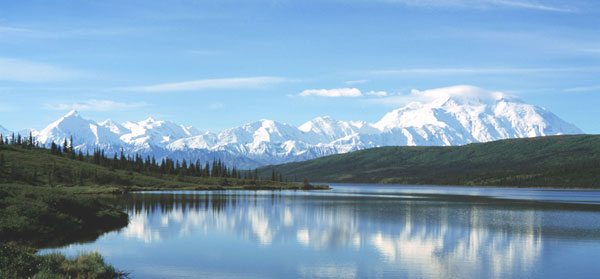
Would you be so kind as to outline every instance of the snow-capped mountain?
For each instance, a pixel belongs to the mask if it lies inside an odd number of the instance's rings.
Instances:
[[[90,151],[96,148],[102,148],[109,152],[118,150],[122,143],[119,137],[108,129],[91,120],[84,119],[76,111],[72,111],[50,124],[39,132],[32,133],[40,144],[49,145],[53,142],[60,144],[67,138],[73,137],[74,144],[76,149]]]
[[[77,149],[89,151],[99,146],[109,152],[116,152],[122,148],[125,152],[173,158],[204,161],[219,158],[242,167],[254,167],[263,165],[305,160],[327,155],[380,146],[411,145],[458,145],[503,139],[565,134],[579,134],[583,132],[573,125],[566,122],[543,108],[528,104],[499,92],[489,92],[472,86],[455,86],[446,88],[415,92],[411,95],[416,101],[387,113],[376,123],[336,120],[329,117],[317,117],[297,127],[271,120],[261,120],[216,133],[202,132],[194,128],[151,118],[137,122],[118,123],[108,120],[98,123],[83,118],[76,112],[70,112],[34,135],[40,143],[47,145],[54,141],[60,143],[72,135]]]
[[[7,136],[11,134],[11,132],[2,126],[0,126],[0,134],[5,135],[3,136]]]
[[[119,134],[121,140],[130,146],[132,151],[141,152],[151,152],[153,148],[161,148],[176,140],[193,136],[198,133],[195,129],[191,129],[182,125],[179,125],[172,122],[156,120],[150,117],[145,120],[138,122],[127,122],[122,125],[123,129],[117,126],[114,130],[118,130],[122,133]]]

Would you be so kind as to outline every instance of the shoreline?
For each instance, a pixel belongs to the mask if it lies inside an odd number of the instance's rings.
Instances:
[[[596,191],[600,191],[600,187],[571,187],[563,186],[565,187],[542,186],[519,186],[497,185],[468,185],[446,184],[448,185],[440,184],[404,184],[392,183],[370,182],[331,182],[320,182],[318,183],[338,184],[365,185],[390,186],[413,186],[417,187],[421,186],[434,187],[461,187],[465,188],[474,187],[490,188],[509,189],[535,189],[558,190],[567,190]]]
[[[321,191],[333,189],[329,185],[319,184],[307,186],[256,186],[252,185],[232,186],[222,186],[206,185],[192,186],[170,187],[137,186],[124,187],[118,186],[59,186],[55,189],[60,189],[73,194],[121,194],[151,191],[223,191],[227,190],[238,191],[297,191]]]

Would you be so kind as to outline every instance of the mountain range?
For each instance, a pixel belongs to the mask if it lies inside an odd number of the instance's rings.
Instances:
[[[138,153],[155,157],[206,161],[217,158],[242,168],[252,168],[260,166],[307,160],[323,156],[382,146],[447,146],[514,138],[583,133],[579,128],[562,120],[554,114],[543,108],[525,103],[519,99],[497,92],[488,92],[471,86],[454,86],[441,91],[429,90],[416,94],[421,98],[387,113],[376,123],[336,120],[330,117],[317,117],[297,127],[272,120],[261,120],[218,132],[204,132],[192,127],[155,119],[151,117],[141,121],[119,123],[109,120],[98,122],[84,118],[77,111],[71,111],[41,130],[31,130],[33,135],[42,145],[49,146],[51,142],[62,143],[64,139],[73,136],[76,150],[90,151],[98,147],[111,154],[122,149],[129,154]],[[0,133],[10,133],[0,126]]]

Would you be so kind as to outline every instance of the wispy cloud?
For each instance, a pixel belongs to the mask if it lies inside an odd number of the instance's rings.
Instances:
[[[456,96],[461,97],[485,99],[512,98],[516,98],[516,97],[500,91],[492,91],[470,85],[458,85],[454,86],[423,90],[412,89],[409,94],[402,94],[388,95],[384,97],[367,100],[370,102],[378,104],[390,105],[395,106],[406,105],[413,102],[424,102],[426,103],[439,98]]]
[[[377,70],[369,71],[368,74],[379,76],[405,76],[428,75],[462,75],[485,74],[514,74],[537,73],[554,73],[577,72],[600,72],[600,68],[596,67],[575,67],[547,68],[522,68],[500,67],[467,67],[463,68],[411,68],[395,69]]]
[[[364,94],[368,96],[381,97],[385,97],[389,95],[388,92],[384,91],[370,91]]]
[[[69,111],[67,110],[90,111],[106,111],[125,110],[139,108],[147,105],[144,103],[130,103],[118,102],[110,100],[92,100],[88,100],[88,101],[73,103],[65,103],[47,104],[44,106],[48,109],[53,110]]]
[[[359,89],[355,88],[334,88],[332,89],[310,89],[302,91],[299,95],[303,97],[313,96],[322,97],[362,97],[363,95]]]
[[[520,9],[535,10],[553,12],[572,12],[576,10],[571,7],[561,6],[550,3],[547,1],[519,0],[382,0],[389,3],[397,3],[412,6],[435,7],[448,7],[471,8],[496,8],[500,7],[509,8]]]
[[[189,91],[211,89],[229,89],[252,88],[258,88],[286,82],[288,79],[280,77],[266,76],[259,76],[257,77],[239,77],[231,78],[207,79],[179,82],[158,84],[142,86],[138,86],[122,88],[121,89],[129,91],[159,92]]]
[[[489,0],[490,4],[495,5],[505,6],[517,8],[528,9],[547,11],[558,12],[573,12],[574,10],[570,8],[555,6],[545,4],[537,2],[529,1],[519,1],[497,0]]]
[[[365,79],[362,79],[358,80],[353,80],[345,81],[344,83],[348,85],[354,85],[363,84],[368,82],[369,81]]]
[[[78,27],[57,29],[55,28],[44,26],[37,26],[33,28],[1,25],[0,28],[0,34],[5,35],[5,36],[0,37],[0,40],[5,40],[14,37],[18,37],[36,39],[60,39],[74,37],[101,37],[124,36],[128,36],[146,34],[150,32],[150,30],[146,28],[126,27],[121,27],[117,26],[113,27],[86,27],[84,28]]]
[[[59,66],[49,64],[9,58],[0,58],[0,80],[8,81],[27,82],[44,82],[62,80],[66,80],[84,76],[83,72]]]
[[[360,89],[356,88],[333,88],[331,89],[310,89],[302,91],[298,96],[306,97],[310,96],[325,97],[333,98],[338,97],[385,97],[389,95],[387,91],[376,91],[372,90],[363,93]]]
[[[564,90],[566,92],[588,92],[595,91],[600,92],[600,85],[595,85],[597,86],[585,86],[569,88]]]
[[[16,27],[12,26],[0,26],[0,33],[29,33],[33,32],[33,30],[25,28]]]

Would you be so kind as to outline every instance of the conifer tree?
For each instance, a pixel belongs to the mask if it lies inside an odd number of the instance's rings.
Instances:
[[[51,154],[57,155],[58,152],[56,143],[54,142],[52,142],[51,145]]]
[[[3,153],[0,153],[0,178],[2,178],[4,178],[5,174],[5,158]],[[0,179],[0,180],[1,182],[2,180]]]
[[[34,142],[31,130],[29,133],[28,144],[28,145],[30,148],[34,147]]]
[[[74,148],[73,138],[74,137],[70,136],[69,148],[69,152],[71,156],[72,159],[75,159],[75,153],[76,155]]]

